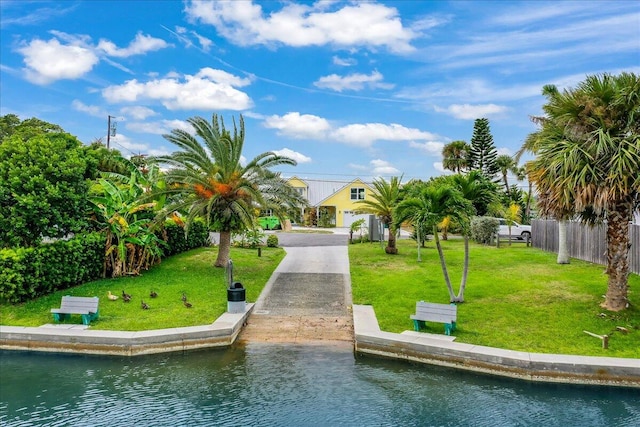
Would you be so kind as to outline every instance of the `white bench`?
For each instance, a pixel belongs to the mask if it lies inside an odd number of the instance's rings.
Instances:
[[[416,302],[416,314],[409,316],[414,322],[414,327],[415,331],[418,331],[425,326],[425,321],[433,322],[444,323],[446,335],[450,335],[456,329],[457,311],[457,306],[454,304],[447,304],[429,303],[422,301]]]
[[[51,308],[55,322],[59,322],[69,318],[71,314],[80,314],[84,325],[89,325],[91,321],[98,318],[98,313],[99,297],[83,297],[63,296],[61,302],[61,308]]]

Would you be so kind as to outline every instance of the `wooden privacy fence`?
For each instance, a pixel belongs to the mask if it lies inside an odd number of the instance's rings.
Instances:
[[[567,241],[569,253],[571,257],[603,265],[607,265],[606,228],[604,224],[592,227],[576,222],[567,222]],[[558,253],[558,223],[554,220],[532,220],[532,246],[543,250]],[[630,241],[631,247],[629,257],[630,271],[640,275],[640,224],[630,224]]]

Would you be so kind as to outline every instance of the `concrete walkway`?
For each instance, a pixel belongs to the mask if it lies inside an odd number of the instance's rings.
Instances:
[[[267,283],[245,327],[238,338],[240,342],[312,343],[335,341],[353,343],[353,318],[351,312],[351,295],[348,254],[346,245],[340,246],[321,246],[285,247],[286,255]]]

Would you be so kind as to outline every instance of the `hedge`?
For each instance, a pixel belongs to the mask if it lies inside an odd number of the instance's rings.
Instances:
[[[97,279],[102,278],[105,255],[105,237],[99,233],[91,233],[76,236],[68,240],[60,240],[35,247],[0,249],[0,301],[15,303],[21,302]],[[188,236],[185,236],[184,228],[171,221],[166,222],[163,238],[167,241],[164,257],[207,245],[209,241],[209,233],[204,222],[194,222],[190,228]]]
[[[23,248],[8,248],[0,250],[0,300],[15,303],[20,302],[96,279],[101,278],[103,269],[105,241],[103,236],[97,233],[76,236],[68,240],[60,240],[35,247]]]
[[[183,226],[177,224],[172,220],[167,220],[165,223],[162,239],[167,242],[167,246],[164,250],[165,257],[200,247],[205,246],[209,244],[209,233],[206,224],[202,221],[194,221],[189,228],[188,235],[185,236],[185,230]]]

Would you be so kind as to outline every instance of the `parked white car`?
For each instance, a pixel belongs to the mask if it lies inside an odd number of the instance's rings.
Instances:
[[[515,222],[512,222],[511,229],[511,236],[521,239],[531,239],[531,226],[519,224]],[[509,236],[509,229],[508,224],[506,219],[502,218],[498,218],[499,222],[499,232],[498,232],[500,236]]]

